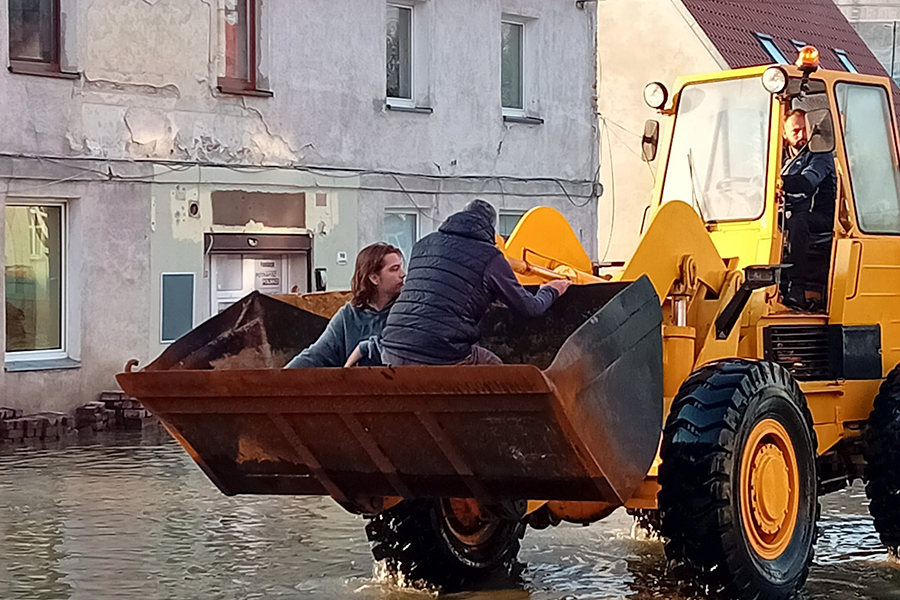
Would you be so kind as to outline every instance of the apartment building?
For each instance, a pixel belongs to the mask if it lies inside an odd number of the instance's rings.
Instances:
[[[385,239],[408,252],[414,242],[471,199],[482,196],[499,208],[501,233],[508,234],[520,215],[533,206],[549,205],[563,212],[592,256],[597,256],[598,152],[595,93],[597,16],[590,4],[536,0],[92,0],[9,0],[0,4],[0,78],[0,192],[5,208],[0,214],[0,271],[5,335],[0,343],[0,404],[34,410],[69,409],[115,386],[114,376],[131,357],[145,365],[182,334],[252,290],[275,293],[348,288],[356,252],[369,243]]]

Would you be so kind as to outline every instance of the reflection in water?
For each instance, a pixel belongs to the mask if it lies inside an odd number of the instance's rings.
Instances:
[[[0,447],[0,599],[117,599],[166,600],[170,598],[234,599],[279,598],[377,600],[430,600],[434,593],[397,587],[374,572],[362,519],[348,514],[326,497],[225,497],[214,488],[177,445],[156,435],[112,434],[66,448],[28,449]],[[537,600],[623,598],[636,600],[705,598],[702,587],[680,584],[668,573],[661,542],[633,538],[630,518],[620,510],[603,522],[586,527],[568,525],[542,531],[530,530],[522,541],[519,567],[510,574],[499,575],[478,590],[445,596],[454,600]],[[900,599],[900,568],[889,562],[867,515],[865,494],[859,485],[824,499],[816,558],[804,596],[809,599]]]

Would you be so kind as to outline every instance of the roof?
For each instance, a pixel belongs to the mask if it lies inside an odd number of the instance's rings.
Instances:
[[[843,50],[860,73],[869,75],[888,76],[882,65],[847,20],[833,0],[681,0],[710,40],[731,68],[768,64],[774,61],[763,48],[756,34],[768,35],[784,56],[792,62],[798,53],[793,41],[814,46],[819,50],[821,67],[828,69],[847,71],[839,60],[835,50]],[[893,84],[894,103],[900,115],[900,88]]]

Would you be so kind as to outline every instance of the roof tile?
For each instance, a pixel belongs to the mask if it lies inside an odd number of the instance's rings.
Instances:
[[[846,71],[834,53],[834,49],[844,50],[860,73],[883,76],[888,76],[881,64],[832,0],[681,0],[731,68],[768,64],[773,62],[754,34],[763,34],[771,36],[775,44],[789,60],[797,55],[792,40],[815,46],[820,52],[820,63],[823,68]],[[894,99],[900,113],[900,90],[894,85]]]

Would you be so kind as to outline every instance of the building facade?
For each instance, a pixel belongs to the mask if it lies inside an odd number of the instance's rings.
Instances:
[[[474,197],[483,197],[499,208],[501,233],[507,233],[524,211],[539,204],[555,207],[566,216],[591,256],[597,256],[598,133],[595,102],[596,11],[567,2],[550,3],[539,0],[213,0],[209,2],[105,0],[12,0],[0,4],[0,78],[0,193],[5,207],[0,216],[2,322],[0,404],[33,410],[67,410],[115,386],[114,375],[133,357],[145,365],[180,335],[252,290],[276,293],[347,288],[358,249],[384,239],[408,252],[413,243]]]

